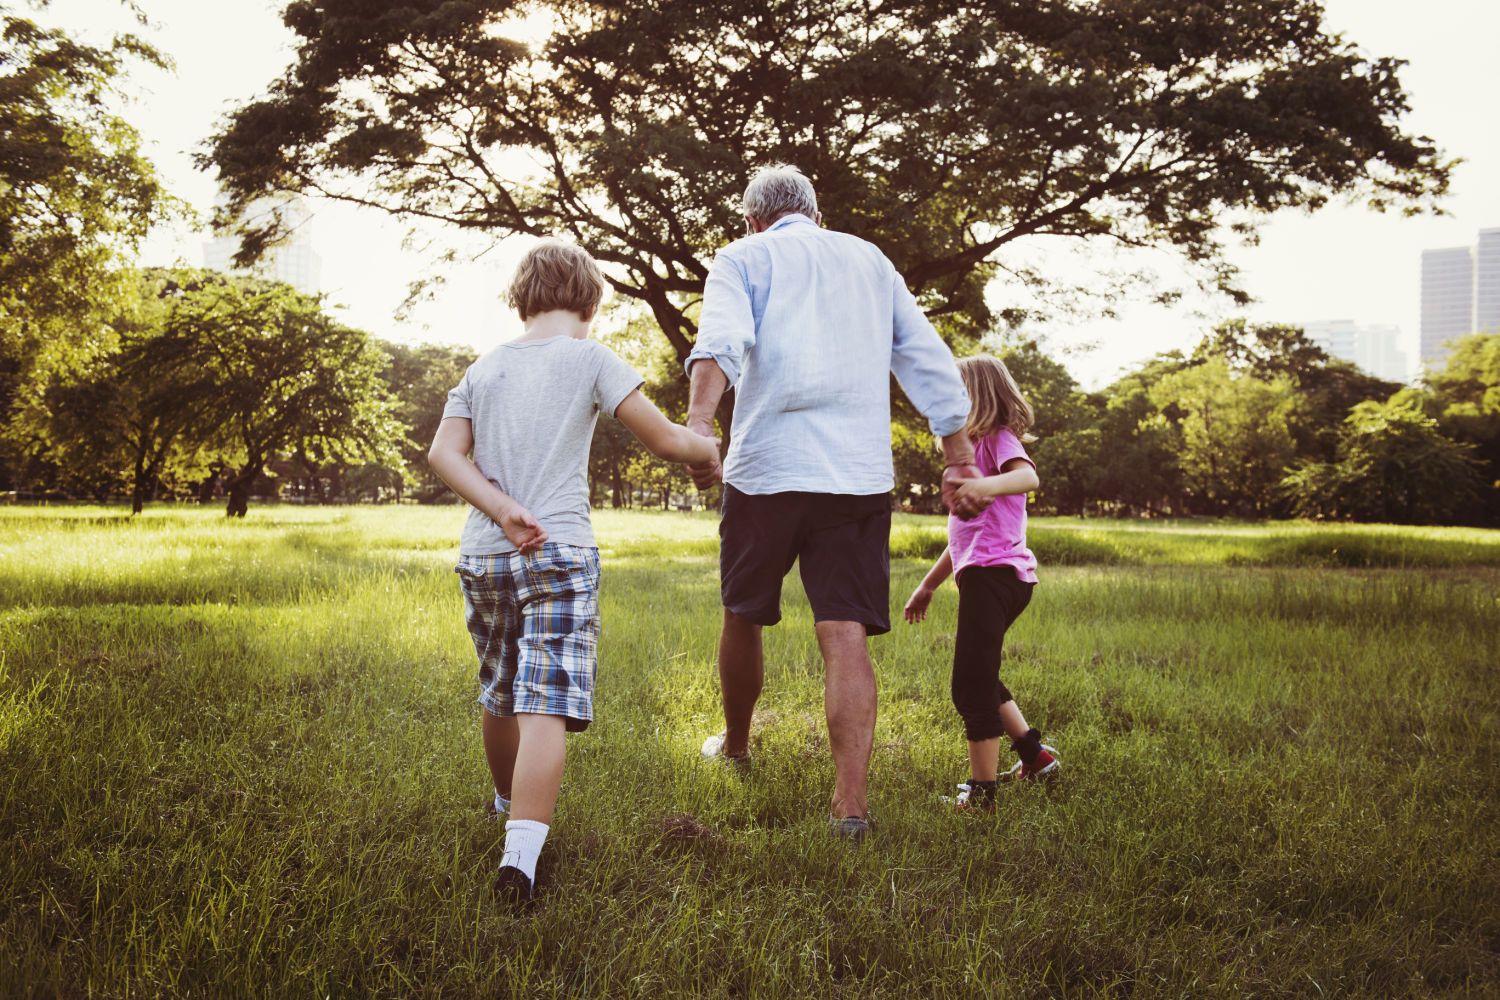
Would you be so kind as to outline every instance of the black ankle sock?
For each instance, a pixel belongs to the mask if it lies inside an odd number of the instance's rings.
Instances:
[[[1020,757],[1024,765],[1031,766],[1042,752],[1039,730],[1031,727],[1026,734],[1019,739],[1012,741],[1011,747]]]

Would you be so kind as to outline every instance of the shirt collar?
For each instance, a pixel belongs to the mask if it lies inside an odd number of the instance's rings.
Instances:
[[[795,223],[801,223],[814,224],[813,220],[804,214],[798,213],[792,213],[782,217],[770,226],[766,231],[773,231]]]

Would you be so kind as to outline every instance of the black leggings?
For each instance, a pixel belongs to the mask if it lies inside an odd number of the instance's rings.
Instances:
[[[970,742],[982,742],[1005,734],[998,707],[1013,697],[998,677],[1005,632],[1029,604],[1034,584],[1020,580],[1014,568],[1007,566],[970,566],[962,570],[956,579],[960,595],[951,690],[952,700],[963,720],[966,737]]]

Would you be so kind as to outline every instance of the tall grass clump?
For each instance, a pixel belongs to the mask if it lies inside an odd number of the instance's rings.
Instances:
[[[1037,518],[1032,529],[1043,582],[1007,640],[1002,676],[1063,759],[1063,779],[1046,788],[1009,788],[995,816],[954,816],[938,798],[967,775],[960,726],[946,696],[957,600],[948,586],[921,627],[901,624],[871,644],[882,696],[870,784],[875,833],[859,850],[832,841],[824,821],[831,784],[821,662],[796,573],[787,577],[783,625],[766,631],[767,675],[746,776],[700,763],[697,745],[718,728],[716,519],[706,514],[599,512],[604,623],[594,726],[571,741],[562,799],[541,866],[542,899],[525,915],[499,909],[487,890],[501,844],[479,746],[473,658],[453,569],[462,508],[258,508],[245,520],[161,507],[132,520],[101,508],[0,511],[0,996],[757,997],[1489,996],[1500,979],[1499,535],[1456,529],[1206,523],[1120,524]],[[900,516],[893,532],[893,612],[943,547],[941,520]]]

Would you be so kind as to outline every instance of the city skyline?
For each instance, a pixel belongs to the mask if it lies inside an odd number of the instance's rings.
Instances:
[[[1472,245],[1424,250],[1422,261],[1422,291],[1421,358],[1424,363],[1441,361],[1447,354],[1446,341],[1472,333],[1500,332],[1500,228],[1480,229]]]

